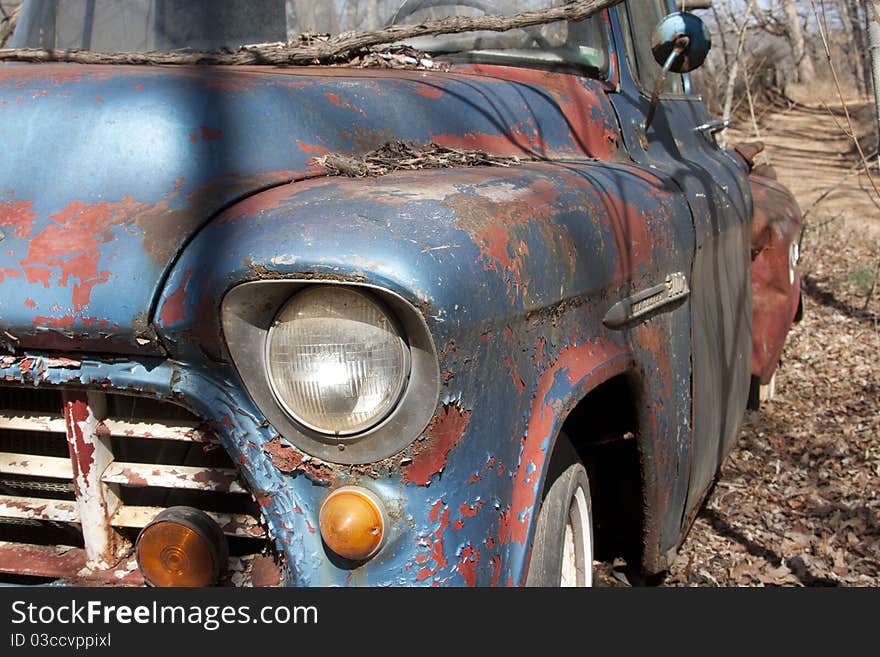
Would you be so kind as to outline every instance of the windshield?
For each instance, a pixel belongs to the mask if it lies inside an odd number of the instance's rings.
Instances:
[[[417,23],[429,19],[490,14],[510,14],[564,4],[564,0],[337,0],[318,1],[314,0],[27,0],[13,40],[13,47],[90,50],[100,52],[143,52],[163,50],[235,50],[244,45],[296,40],[302,33],[337,34],[348,31],[375,30],[394,23]],[[572,66],[605,71],[607,37],[603,22],[596,17],[577,23],[557,23],[506,32],[471,32],[410,39],[405,44],[440,57],[468,61]]]

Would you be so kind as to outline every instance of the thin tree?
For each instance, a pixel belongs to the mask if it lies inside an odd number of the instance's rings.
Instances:
[[[796,67],[797,81],[803,83],[808,83],[815,79],[815,71],[811,55],[806,47],[803,29],[796,0],[784,0],[783,5],[785,17],[785,32],[791,48]]]
[[[869,26],[868,35],[869,45],[872,61],[872,73],[878,129],[878,145],[876,154],[878,161],[878,168],[880,168],[880,0],[866,0],[866,7],[868,12]]]

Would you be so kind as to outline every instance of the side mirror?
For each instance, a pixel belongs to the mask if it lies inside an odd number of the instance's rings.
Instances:
[[[656,80],[649,109],[644,128],[646,134],[655,115],[663,85],[671,72],[686,73],[699,67],[705,60],[711,47],[711,38],[707,27],[700,18],[690,12],[675,12],[665,17],[657,26],[652,35],[652,50],[654,58],[662,68],[662,73]]]
[[[665,17],[657,26],[652,35],[652,51],[656,62],[666,70],[678,73],[685,73],[694,70],[703,64],[711,48],[711,38],[707,27],[700,18],[690,12],[676,12]]]

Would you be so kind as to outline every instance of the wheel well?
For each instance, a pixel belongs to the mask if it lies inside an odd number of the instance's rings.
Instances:
[[[595,556],[597,560],[610,562],[619,557],[625,559],[629,568],[640,568],[643,540],[644,515],[643,508],[643,484],[638,442],[637,411],[630,383],[625,376],[617,376],[600,385],[588,394],[571,412],[562,426],[583,461],[589,477],[593,517]]]

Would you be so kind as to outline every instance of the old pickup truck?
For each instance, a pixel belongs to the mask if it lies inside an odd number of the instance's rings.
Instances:
[[[0,572],[5,582],[93,585],[469,585],[591,585],[594,561],[622,558],[632,573],[652,576],[668,569],[738,432],[751,393],[772,381],[787,332],[799,311],[798,205],[766,166],[755,167],[756,146],[720,149],[715,136],[726,124],[710,117],[688,74],[707,54],[710,39],[701,21],[661,0],[573,2],[562,10],[589,9],[578,19],[462,31],[449,23],[560,9],[552,0],[363,2],[26,0],[0,70]],[[345,32],[438,22],[447,27],[313,62],[276,63],[271,53]],[[379,152],[391,163],[380,171],[332,166],[331,161],[367,163]]]

